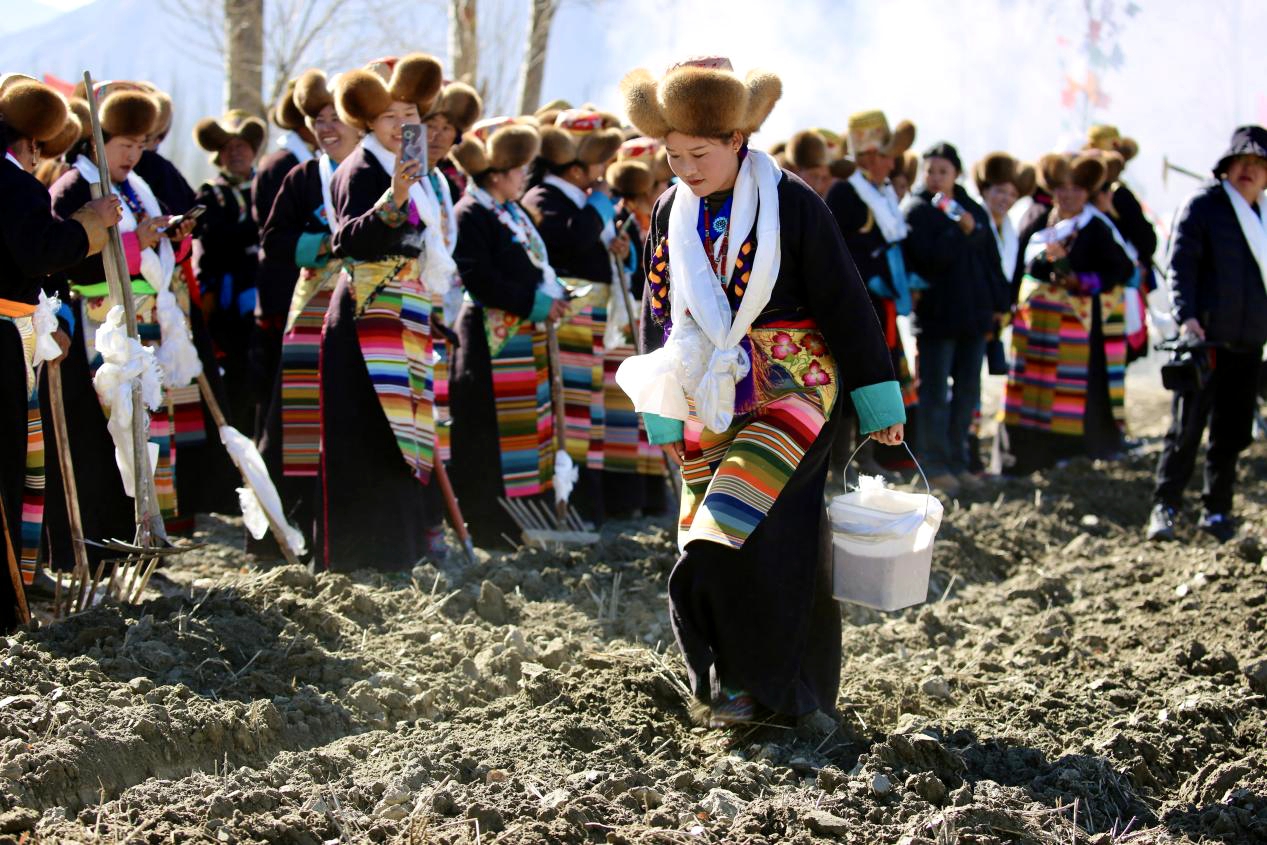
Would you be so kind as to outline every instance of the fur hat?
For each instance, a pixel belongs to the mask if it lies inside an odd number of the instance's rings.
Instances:
[[[1115,150],[1088,149],[1083,151],[1082,155],[1096,158],[1104,164],[1106,171],[1102,188],[1107,188],[1117,182],[1125,166],[1125,159],[1123,155]]]
[[[674,176],[668,162],[667,150],[659,140],[649,137],[641,136],[626,140],[621,146],[618,152],[617,161],[639,161],[646,165],[652,174],[653,182],[667,182]]]
[[[171,97],[151,82],[142,81],[136,84],[154,99],[159,107],[159,113],[157,121],[152,133],[156,135],[165,135],[170,129],[173,118],[174,109]]]
[[[1015,183],[1019,162],[1006,152],[997,151],[988,154],[974,165],[972,174],[974,182],[979,193],[983,194],[988,188],[1006,183]]]
[[[1037,174],[1035,166],[1028,162],[1018,162],[1014,182],[1018,192],[1018,198],[1029,197],[1034,194],[1036,187]]]
[[[326,74],[318,69],[309,69],[296,78],[293,86],[292,97],[293,105],[308,122],[314,121],[325,107],[334,104],[334,97],[329,87]]]
[[[897,157],[909,149],[915,140],[916,126],[908,120],[900,121],[894,131],[890,131],[886,116],[879,109],[852,114],[848,119],[848,142],[850,156],[856,159],[861,153],[875,151]]]
[[[553,127],[542,127],[540,155],[553,166],[560,167],[576,162],[586,165],[606,163],[616,156],[623,141],[623,135],[619,129],[604,127],[603,115],[599,112],[575,109],[559,112]]]
[[[645,162],[627,160],[614,162],[606,169],[606,180],[612,188],[614,193],[621,197],[636,197],[645,195],[650,192],[655,180],[650,167]]]
[[[688,60],[673,66],[658,81],[647,69],[637,69],[626,75],[620,84],[630,122],[645,135],[663,139],[671,130],[692,136],[718,138],[738,130],[746,136],[758,131],[783,93],[779,77],[767,72],[751,71],[742,79],[735,73],[729,60],[720,56]]]
[[[852,176],[857,169],[856,162],[846,156],[833,160],[828,163],[829,170],[834,178],[842,180],[846,180]]]
[[[420,116],[429,112],[442,84],[442,71],[439,61],[427,54],[413,53],[397,59],[383,59],[372,62],[364,69],[350,71],[339,76],[335,88],[335,102],[341,121],[363,131],[368,131],[370,123],[390,108],[393,101],[413,103],[417,106]]]
[[[73,108],[68,108],[66,121],[61,130],[55,137],[40,143],[40,156],[45,159],[54,159],[64,154],[86,134],[77,109]],[[82,103],[85,116],[87,115],[87,103],[79,99],[78,103]]]
[[[827,146],[829,160],[834,160],[842,156],[845,151],[841,136],[837,133],[829,129],[821,127],[815,127],[814,131],[818,133],[823,139]]]
[[[263,121],[240,110],[230,110],[219,120],[212,118],[204,118],[196,124],[193,133],[195,140],[202,149],[213,154],[213,161],[218,159],[219,154],[233,138],[241,138],[250,146],[254,152],[258,152],[264,141],[267,134],[267,127]]]
[[[534,112],[533,116],[539,119],[543,125],[553,122],[554,117],[560,112],[574,108],[569,101],[562,99],[555,99],[543,105]],[[547,115],[551,116],[549,122],[545,119]]]
[[[482,99],[474,88],[462,82],[452,82],[445,86],[428,114],[424,116],[424,120],[433,115],[442,114],[455,128],[459,136],[469,130],[480,117],[483,107]]]
[[[826,166],[829,161],[828,147],[825,139],[816,130],[804,130],[793,135],[787,144],[786,155],[789,168],[798,172],[812,168]]]
[[[28,77],[15,74],[0,79],[0,117],[18,135],[43,143],[56,138],[63,129],[67,120],[67,105],[65,99],[51,87]]]
[[[1086,148],[1117,152],[1122,155],[1124,163],[1129,161],[1137,155],[1139,147],[1137,142],[1132,138],[1121,136],[1117,127],[1109,125],[1095,125],[1089,128]]]
[[[1103,186],[1109,170],[1102,158],[1084,153],[1075,157],[1070,164],[1070,174],[1069,179],[1073,186],[1085,189],[1090,194],[1095,195]]]
[[[1070,158],[1064,153],[1049,153],[1042,155],[1036,165],[1037,184],[1048,194],[1053,194],[1056,189],[1068,181],[1070,172]]]
[[[149,94],[139,89],[120,89],[108,94],[99,104],[98,116],[103,133],[109,136],[148,136],[157,128],[160,112],[160,108],[157,100]]]
[[[914,186],[918,173],[918,168],[920,157],[908,149],[899,156],[895,157],[894,167],[891,176],[901,175],[905,177],[909,186]]]
[[[500,117],[478,122],[466,133],[451,155],[466,175],[474,177],[490,171],[503,172],[527,165],[537,155],[540,143],[538,131],[535,126],[516,118]]]
[[[270,115],[275,125],[284,130],[295,131],[305,126],[304,115],[294,101],[294,94],[297,83],[297,78],[288,80]]]

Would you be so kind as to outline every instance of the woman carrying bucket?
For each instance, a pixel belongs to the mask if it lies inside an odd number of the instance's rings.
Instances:
[[[747,143],[781,95],[781,81],[767,72],[738,77],[724,57],[679,63],[658,80],[645,70],[634,70],[622,83],[629,119],[642,134],[664,140],[678,183],[657,201],[646,246],[643,336],[648,353],[623,362],[616,379],[645,417],[649,435],[681,469],[683,484],[679,531],[680,557],[669,578],[671,618],[697,700],[708,706],[710,726],[725,727],[755,719],[762,709],[794,718],[818,709],[834,714],[840,667],[840,617],[823,567],[823,491],[841,392],[849,391],[865,433],[890,446],[902,442],[905,413],[885,341],[869,298],[830,213],[816,193]]]

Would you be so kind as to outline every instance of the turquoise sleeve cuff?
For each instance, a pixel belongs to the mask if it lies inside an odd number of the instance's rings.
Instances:
[[[541,290],[535,292],[532,309],[527,318],[529,322],[540,322],[546,319],[555,300],[550,297]]]
[[[861,387],[852,391],[850,395],[858,415],[861,433],[866,434],[884,429],[895,424],[907,422],[902,394],[897,381],[891,380]]]
[[[318,268],[323,266],[328,262],[329,254],[321,255],[321,247],[329,235],[322,233],[304,233],[299,236],[295,250],[295,262],[298,267],[305,268]]]
[[[663,417],[653,413],[643,413],[643,418],[649,442],[654,445],[659,445],[673,443],[683,440],[684,432],[684,423],[680,420]]]
[[[604,225],[612,223],[615,217],[615,207],[610,197],[600,192],[595,191],[588,196],[587,205],[595,209],[603,220]]]

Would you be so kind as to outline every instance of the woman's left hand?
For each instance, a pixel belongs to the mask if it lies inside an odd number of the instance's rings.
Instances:
[[[185,219],[177,228],[168,228],[165,233],[168,238],[173,241],[178,242],[189,236],[192,232],[196,224],[196,220],[192,219]]]
[[[901,445],[904,439],[904,423],[898,423],[883,429],[876,431],[870,433],[870,437],[880,443],[887,446],[896,446]]]

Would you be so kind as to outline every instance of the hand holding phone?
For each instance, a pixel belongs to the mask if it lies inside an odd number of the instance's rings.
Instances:
[[[399,156],[401,160],[416,161],[425,167],[427,156],[427,144],[426,127],[420,123],[411,123],[402,125],[402,142]]]

